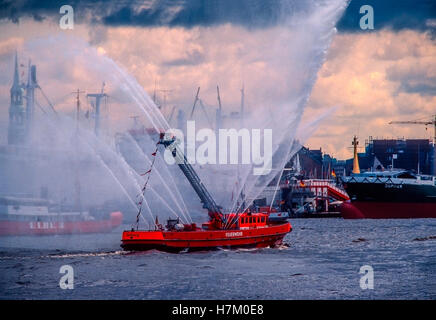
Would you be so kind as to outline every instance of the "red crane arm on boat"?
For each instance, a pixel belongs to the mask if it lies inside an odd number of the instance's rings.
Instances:
[[[222,214],[221,209],[216,203],[209,192],[201,181],[197,174],[190,163],[188,161],[186,157],[177,147],[176,138],[173,136],[168,139],[165,139],[165,133],[160,133],[160,138],[158,143],[163,145],[172,152],[173,157],[175,158],[178,165],[200,199],[203,204],[203,207],[207,209],[210,217],[222,220]]]

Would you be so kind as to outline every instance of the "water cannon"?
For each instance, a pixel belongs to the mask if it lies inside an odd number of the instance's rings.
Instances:
[[[168,149],[172,152],[172,156],[175,158],[177,155],[176,144],[177,138],[174,134],[161,132],[159,136],[159,140],[157,144],[162,144],[166,148],[171,147]],[[173,145],[172,146],[172,147],[169,146]]]
[[[176,141],[176,139],[175,135],[169,133],[161,132],[160,131],[158,144],[161,144],[165,146],[166,147],[170,145]]]

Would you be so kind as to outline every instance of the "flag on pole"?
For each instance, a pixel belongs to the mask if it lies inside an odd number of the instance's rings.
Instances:
[[[331,173],[332,177],[336,178],[336,175],[334,169],[333,169]]]
[[[151,169],[146,172],[140,175],[143,176],[151,172]]]

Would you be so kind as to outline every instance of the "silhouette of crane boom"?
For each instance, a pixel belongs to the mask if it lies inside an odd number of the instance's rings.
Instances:
[[[414,121],[416,120],[410,121],[392,121],[388,123],[390,124],[419,124],[428,126],[429,125],[433,125],[434,127],[434,135],[433,142],[436,143],[436,115],[434,115],[434,119],[433,120],[423,121]]]

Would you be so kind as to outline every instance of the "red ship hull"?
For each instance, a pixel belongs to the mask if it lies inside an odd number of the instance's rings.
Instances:
[[[184,250],[208,250],[220,248],[231,248],[252,247],[257,248],[273,246],[281,244],[284,236],[292,230],[290,223],[284,223],[256,228],[252,228],[232,230],[206,230],[198,229],[194,231],[124,231],[122,237],[122,242],[121,247],[125,250],[137,250],[141,251],[155,249],[164,251],[177,252]]]
[[[413,218],[436,218],[436,203],[391,202],[366,202],[355,201],[351,202],[344,202],[341,207],[341,213],[343,218],[348,219],[389,219],[396,218],[400,219]]]
[[[58,221],[45,222],[35,221],[0,221],[0,236],[27,235],[52,235],[65,234],[88,233],[100,233],[107,232],[118,226],[122,223],[123,216],[121,212],[112,212],[109,219],[105,220],[74,221],[64,221],[66,222]]]

